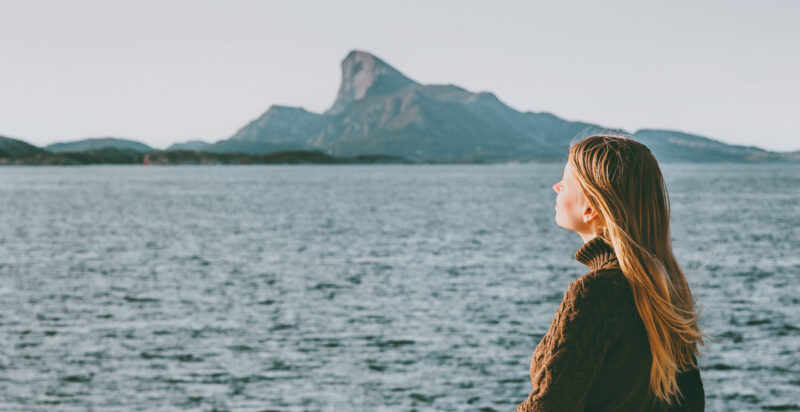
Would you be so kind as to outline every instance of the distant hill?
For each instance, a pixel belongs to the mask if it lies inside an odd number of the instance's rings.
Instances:
[[[75,152],[65,152],[55,153],[29,144],[20,140],[0,136],[0,165],[71,165],[94,164],[142,164],[143,153],[135,150],[109,147]]]
[[[784,159],[789,161],[793,161],[800,162],[800,150],[795,150],[797,151],[785,152],[779,152],[778,155],[782,157]]]
[[[49,155],[47,151],[33,145],[27,143],[21,140],[0,136],[0,158],[22,158],[39,155]]]
[[[197,149],[213,152],[258,154],[298,150],[320,151],[330,155],[346,157],[377,154],[402,157],[418,162],[483,162],[564,160],[570,143],[574,137],[605,129],[597,125],[576,121],[568,121],[546,112],[520,112],[506,105],[493,94],[486,92],[471,92],[454,85],[425,85],[409,78],[379,58],[367,52],[354,50],[349,53],[341,63],[342,74],[340,88],[333,105],[323,113],[314,113],[299,107],[272,106],[263,115],[244,126],[229,138]],[[730,145],[705,137],[675,131],[643,129],[634,135],[649,146],[660,160],[697,162],[742,161],[747,162],[792,160],[798,157],[751,147]]]
[[[391,156],[375,155],[367,155],[351,157],[336,157],[317,151],[286,151],[264,154],[220,153],[184,150],[143,152],[126,148],[108,147],[79,151],[50,152],[17,139],[0,136],[0,165],[81,165],[104,164],[170,165],[191,164],[372,164],[412,163],[406,159]]]
[[[320,150],[320,148],[307,141],[308,136],[316,135],[326,125],[326,116],[312,113],[300,108],[280,106],[272,106],[260,117],[239,130],[232,138],[218,142],[206,150],[217,152],[236,152],[252,154],[259,154],[283,151],[302,150]]]
[[[141,142],[125,139],[113,138],[108,137],[104,138],[92,138],[74,141],[50,144],[44,148],[55,153],[66,152],[75,152],[111,148],[132,150],[145,153],[155,150],[155,149]]]
[[[676,162],[749,162],[792,160],[787,155],[768,151],[752,146],[729,145],[709,138],[681,132],[667,130],[641,129],[634,134],[635,138],[647,146],[655,154],[659,161]]]

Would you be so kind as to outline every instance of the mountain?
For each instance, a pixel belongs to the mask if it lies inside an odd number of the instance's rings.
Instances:
[[[77,152],[82,151],[103,149],[107,148],[126,149],[145,153],[155,150],[155,149],[143,143],[131,140],[114,138],[106,137],[108,138],[93,138],[67,142],[63,142],[51,144],[45,147],[48,151],[57,153],[62,152]]]
[[[281,152],[311,152],[344,159],[401,159],[413,162],[460,162],[565,161],[570,144],[577,137],[609,130],[590,123],[566,120],[546,112],[520,112],[507,105],[490,92],[473,92],[451,84],[423,84],[411,79],[381,59],[367,52],[353,50],[341,61],[341,82],[335,101],[324,113],[314,113],[302,108],[274,105],[256,119],[243,126],[232,137],[212,143],[197,141],[173,144],[167,151],[189,151],[238,155],[224,156],[159,155],[152,158],[167,162],[262,162],[248,157]],[[632,135],[650,148],[659,160],[673,162],[731,162],[800,161],[800,152],[777,153],[750,146],[729,145],[710,138],[672,130],[641,129]],[[58,154],[84,153],[78,156],[57,156],[20,141],[6,138],[0,142],[0,161],[40,156],[29,162],[88,162],[135,163],[141,157],[156,150],[140,142],[115,138],[92,139],[49,145],[47,149]],[[2,150],[18,154],[4,156]]]
[[[393,154],[419,160],[434,159],[457,161],[464,160],[500,161],[510,159],[550,159],[562,157],[566,152],[570,138],[590,125],[585,123],[569,122],[546,113],[521,113],[507,106],[491,93],[473,93],[452,85],[414,85],[386,96],[377,95],[354,102],[332,121],[316,142],[332,154],[348,156],[364,152]]]
[[[314,113],[299,107],[272,106],[263,115],[244,126],[231,137],[202,149],[214,152],[260,154],[291,150],[321,151],[333,156],[348,157],[372,154],[402,157],[417,162],[491,162],[517,160],[561,161],[565,159],[571,141],[577,136],[609,130],[590,123],[565,120],[546,112],[520,112],[510,107],[490,92],[472,92],[454,85],[425,85],[411,79],[381,59],[367,52],[355,50],[349,53],[341,63],[341,82],[337,96],[331,107],[323,113]],[[729,145],[709,138],[676,131],[643,129],[633,136],[648,145],[661,161],[718,161],[745,162],[796,160],[798,155],[770,152],[754,147]]]
[[[512,159],[530,159],[549,160],[563,158],[573,136],[593,124],[566,121],[548,113],[518,112],[500,101],[494,94],[485,92],[475,93],[453,85],[423,85],[412,80],[379,58],[363,51],[351,51],[342,62],[342,79],[337,97],[332,106],[321,115],[296,107],[273,106],[260,117],[243,127],[231,138],[216,143],[208,150],[221,152],[264,153],[286,150],[319,150],[332,155],[347,157],[369,154],[398,156],[417,161],[502,161]]]

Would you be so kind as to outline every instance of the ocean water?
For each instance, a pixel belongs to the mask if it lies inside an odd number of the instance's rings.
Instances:
[[[530,391],[528,364],[533,350],[546,331],[568,284],[588,270],[572,257],[581,244],[580,236],[554,225],[552,184],[559,179],[563,164],[517,165],[178,166],[2,167],[0,178],[0,410],[50,411],[267,410],[295,411],[452,410],[511,411]],[[709,411],[800,410],[800,170],[791,165],[667,164],[663,166],[672,200],[673,246],[701,308],[700,326],[709,337],[699,359]]]

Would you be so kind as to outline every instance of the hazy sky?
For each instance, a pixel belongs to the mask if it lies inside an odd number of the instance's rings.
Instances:
[[[580,120],[633,131],[639,128],[666,128],[699,134],[731,143],[753,145],[774,150],[800,150],[800,0],[702,1],[336,1],[112,1],[0,1],[0,134],[40,145],[79,138],[110,136],[136,139],[159,148],[190,139],[215,141],[226,138],[274,104],[300,106],[318,113],[332,105],[340,82],[340,62],[352,48],[371,52],[421,84],[456,84],[472,91],[490,91],[518,111],[547,111],[569,120]]]

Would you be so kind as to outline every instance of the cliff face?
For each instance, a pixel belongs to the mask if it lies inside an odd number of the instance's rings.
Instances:
[[[380,59],[367,52],[354,50],[341,62],[342,74],[342,79],[336,100],[331,108],[324,114],[333,115],[341,113],[354,103],[369,97],[389,95],[416,83]]]

